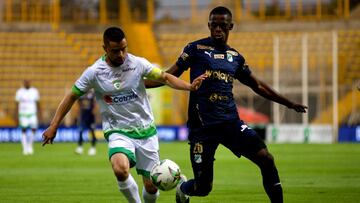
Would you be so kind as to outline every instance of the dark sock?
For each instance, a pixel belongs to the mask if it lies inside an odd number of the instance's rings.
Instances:
[[[194,195],[194,191],[195,181],[196,180],[192,179],[190,180],[189,180],[183,183],[180,188],[182,192],[188,195],[192,196]]]
[[[271,203],[283,203],[283,196],[282,187],[280,181],[280,180],[276,167],[274,167],[270,170],[265,171],[262,171],[263,181],[263,185],[266,192],[268,196],[271,201]]]

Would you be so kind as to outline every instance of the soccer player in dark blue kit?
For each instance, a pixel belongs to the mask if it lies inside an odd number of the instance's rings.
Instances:
[[[252,74],[242,55],[227,44],[229,32],[233,27],[231,11],[224,7],[216,7],[210,12],[208,26],[211,36],[188,44],[175,64],[166,71],[178,77],[190,67],[190,81],[204,73],[208,74],[198,91],[190,93],[187,125],[189,130],[190,158],[195,178],[187,181],[184,177],[177,188],[176,199],[177,203],[189,202],[189,196],[207,196],[212,189],[213,177],[213,166],[215,151],[220,143],[229,149],[238,157],[243,156],[249,159],[260,168],[263,180],[263,185],[268,196],[272,203],[283,203],[283,196],[280,180],[273,156],[269,152],[263,140],[239,118],[236,106],[232,92],[234,79],[238,80],[249,87],[255,92],[265,98],[286,106],[298,112],[305,113],[307,107],[293,102],[282,96]],[[148,87],[156,87],[154,83],[148,83]]]
[[[96,144],[97,140],[95,134],[95,129],[96,127],[94,110],[95,106],[95,94],[93,91],[89,91],[88,93],[80,97],[78,101],[80,114],[79,115],[78,120],[79,132],[78,145],[74,153],[81,154],[83,153],[83,132],[88,129],[91,136],[91,147],[88,151],[88,155],[92,156],[96,154]]]

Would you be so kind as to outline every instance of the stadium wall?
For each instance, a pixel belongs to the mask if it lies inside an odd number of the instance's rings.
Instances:
[[[293,124],[286,125],[279,125],[281,126],[270,125],[263,129],[258,126],[254,126],[253,129],[257,131],[259,135],[269,143],[329,143],[327,144],[333,143],[332,134],[332,127],[329,125],[312,125],[308,126]],[[157,130],[158,130],[159,141],[183,141],[187,140],[188,131],[185,126],[159,126]],[[339,130],[338,142],[356,142],[360,143],[360,125],[358,126],[342,126]],[[77,142],[79,133],[77,127],[64,127],[59,129],[55,142]],[[21,138],[21,129],[17,128],[0,128],[0,143],[9,142],[20,142]],[[35,140],[37,142],[42,142],[42,136],[43,128],[39,128],[36,133]],[[102,131],[99,127],[95,133],[98,140],[104,140]],[[89,140],[89,136],[84,136],[85,141]],[[87,130],[84,134],[88,134]]]

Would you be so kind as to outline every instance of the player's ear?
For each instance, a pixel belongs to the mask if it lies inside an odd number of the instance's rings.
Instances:
[[[229,30],[232,30],[234,25],[233,23],[230,23]]]
[[[209,30],[211,29],[210,22],[208,22],[208,26]]]
[[[107,51],[106,48],[106,46],[104,45],[102,46],[105,52]]]

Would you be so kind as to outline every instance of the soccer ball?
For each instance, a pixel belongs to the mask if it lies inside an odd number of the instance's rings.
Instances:
[[[168,159],[163,159],[165,160],[162,160],[157,164],[153,167],[150,173],[150,176],[153,183],[157,188],[163,191],[168,191],[176,187],[180,180],[180,173],[181,175],[180,167],[174,162]]]

